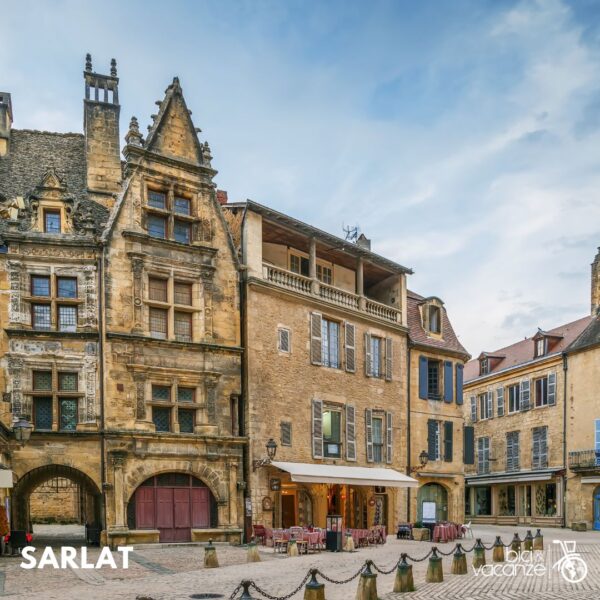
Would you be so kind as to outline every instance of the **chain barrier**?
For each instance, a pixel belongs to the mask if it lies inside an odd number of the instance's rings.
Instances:
[[[433,550],[430,550],[424,557],[420,559],[416,559],[412,557],[407,554],[406,557],[406,558],[415,563],[422,562],[428,558],[432,554]]]
[[[229,600],[235,600],[236,597],[239,592],[242,591],[243,586],[241,584],[237,586],[237,587],[232,593],[229,598]]]
[[[377,566],[373,561],[371,565],[375,570],[381,574],[385,575],[389,575],[390,574],[396,570],[401,561],[401,559],[395,563],[391,569],[387,570],[382,569]]]
[[[277,596],[271,595],[267,592],[256,585],[256,583],[252,581],[250,586],[257,592],[261,595],[269,600],[288,600],[300,591],[311,577],[312,574],[310,570],[299,585],[291,592],[283,596]]]
[[[330,583],[338,585],[342,585],[348,583],[358,577],[363,571],[365,565],[363,563],[359,569],[357,573],[348,578],[344,580],[335,580],[327,576],[319,570],[316,571],[316,574],[320,575],[324,580]]]
[[[436,549],[438,553],[444,556],[448,556],[453,555],[456,551],[459,544],[458,544],[449,552],[444,552],[437,547]]]

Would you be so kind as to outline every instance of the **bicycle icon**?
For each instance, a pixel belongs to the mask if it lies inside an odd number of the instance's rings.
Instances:
[[[582,581],[586,578],[588,572],[588,568],[586,563],[576,551],[576,541],[571,541],[553,540],[553,543],[560,545],[563,555],[552,567],[560,571],[562,577],[567,581],[573,583],[578,583]]]

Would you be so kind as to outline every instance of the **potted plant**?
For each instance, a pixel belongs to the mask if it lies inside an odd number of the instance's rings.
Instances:
[[[423,523],[420,521],[416,521],[412,530],[413,539],[416,541],[428,541],[430,533],[428,527],[423,527]]]

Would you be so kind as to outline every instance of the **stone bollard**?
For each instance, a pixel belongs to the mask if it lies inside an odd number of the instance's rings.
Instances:
[[[296,540],[289,540],[287,548],[287,552],[288,556],[293,557],[299,556],[299,553],[297,545]]]
[[[368,560],[365,564],[364,568],[360,575],[358,587],[356,596],[356,600],[378,600],[377,589],[377,575],[372,572],[370,566],[371,568],[372,561]]]
[[[501,536],[497,536],[493,546],[493,553],[492,560],[496,563],[500,563],[505,561],[505,550],[504,545],[500,537]]]
[[[429,583],[443,582],[443,577],[442,558],[437,555],[437,547],[434,546],[432,549],[432,555],[430,556],[426,576],[426,582]]]
[[[466,557],[466,554],[462,551],[462,547],[460,543],[458,543],[455,550],[452,563],[451,570],[451,574],[460,575],[467,574],[468,572]]]
[[[205,568],[218,568],[219,564],[217,555],[216,548],[212,543],[212,539],[209,539],[209,543],[206,547],[205,545],[204,565]]]
[[[396,571],[396,576],[394,584],[393,592],[398,593],[411,592],[415,591],[412,567],[406,560],[408,554],[404,553],[401,556],[401,560],[398,565]]]
[[[536,535],[534,536],[533,543],[533,549],[536,550],[543,550],[544,548],[543,536],[541,532],[541,529],[537,529]]]
[[[350,532],[348,530],[345,535],[346,535],[346,538],[344,546],[344,551],[351,552],[355,551],[355,546],[353,538]]]
[[[250,595],[249,588],[251,584],[251,582],[246,580],[242,581],[240,585],[243,587],[242,595],[239,600],[254,600],[254,598]]]
[[[525,551],[533,551],[533,537],[531,531],[532,530],[527,530],[527,533],[524,539],[524,542],[523,546]]]
[[[473,559],[472,564],[475,569],[486,565],[485,549],[480,538],[477,538],[473,551]]]
[[[260,556],[256,542],[252,538],[252,541],[248,544],[247,549],[247,563],[261,562]]]
[[[519,533],[515,533],[513,538],[511,542],[511,551],[516,553],[518,556],[521,552],[521,541],[518,534]]]
[[[311,580],[307,583],[305,587],[304,600],[325,600],[325,586],[323,583],[319,583],[316,578],[317,569],[311,569],[310,573],[311,575]]]

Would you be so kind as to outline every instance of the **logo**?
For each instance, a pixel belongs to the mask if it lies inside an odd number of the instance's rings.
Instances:
[[[49,546],[45,547],[39,562],[33,554],[37,548],[32,546],[28,546],[23,549],[21,556],[25,560],[20,563],[21,568],[26,569],[42,569],[46,567],[51,567],[55,569],[100,569],[104,567],[108,567],[115,569],[119,568],[109,547],[103,547],[96,562],[88,562],[87,547],[78,548],[67,546],[61,547],[59,556],[55,555],[53,548]],[[129,553],[134,549],[130,546],[118,546],[117,551],[122,557],[121,565],[124,570],[128,568]],[[78,550],[80,550],[80,554],[78,557]]]
[[[553,543],[560,545],[563,555],[553,566],[552,569],[557,569],[565,580],[571,583],[578,583],[582,581],[586,578],[588,572],[588,568],[586,563],[576,551],[576,541],[570,541],[554,540]]]

